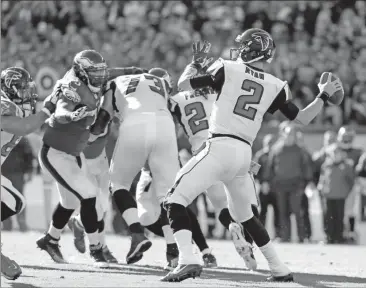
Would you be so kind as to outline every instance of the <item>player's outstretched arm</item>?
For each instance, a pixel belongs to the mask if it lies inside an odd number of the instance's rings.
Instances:
[[[41,127],[45,120],[49,118],[49,115],[43,111],[40,111],[39,113],[31,115],[25,118],[21,118],[16,116],[2,116],[1,122],[1,129],[9,133],[13,134],[17,136],[24,136],[29,134]]]
[[[330,75],[327,82],[323,84],[319,83],[318,85],[320,92],[317,96],[315,100],[301,110],[290,100],[288,100],[289,90],[287,84],[285,86],[280,92],[276,99],[272,104],[268,111],[268,112],[272,113],[277,110],[279,110],[290,120],[302,125],[307,125],[319,114],[322,109],[324,105],[334,93],[342,89],[342,85],[339,79],[331,81],[331,75]]]
[[[341,81],[337,78],[333,82],[331,79],[332,77],[331,72],[328,78],[328,81],[323,84],[319,82],[318,86],[320,91],[316,99],[306,107],[304,109],[300,110],[297,116],[294,120],[297,124],[307,125],[319,114],[322,109],[324,105],[329,99],[331,97],[338,91],[342,89]]]
[[[25,118],[21,118],[13,115],[9,115],[3,114],[1,118],[1,129],[9,133],[19,136],[24,136],[33,132],[42,126],[42,125],[51,115],[54,111],[55,107],[49,97],[47,97],[43,104],[42,110],[36,114],[31,115]]]

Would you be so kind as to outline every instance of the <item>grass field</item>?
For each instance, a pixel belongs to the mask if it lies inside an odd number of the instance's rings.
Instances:
[[[316,244],[275,244],[278,252],[283,260],[294,273],[297,283],[268,283],[264,281],[269,274],[267,264],[257,248],[255,252],[258,263],[259,270],[255,272],[245,270],[243,262],[236,253],[234,247],[230,241],[209,241],[220,267],[216,269],[205,269],[200,278],[186,280],[180,283],[164,283],[159,281],[160,277],[167,273],[162,270],[165,260],[165,244],[162,239],[154,238],[152,247],[141,261],[135,265],[124,265],[130,239],[112,235],[107,237],[108,245],[121,264],[114,265],[107,269],[98,269],[93,267],[87,254],[78,254],[73,245],[71,234],[63,234],[60,243],[63,254],[70,264],[55,264],[46,253],[36,248],[35,242],[41,234],[37,232],[32,232],[23,234],[16,232],[2,232],[1,239],[4,254],[15,260],[22,266],[23,272],[22,276],[15,281],[9,281],[1,277],[1,287],[35,288],[40,287],[317,287],[321,288],[332,287],[366,287],[366,246],[331,246]]]

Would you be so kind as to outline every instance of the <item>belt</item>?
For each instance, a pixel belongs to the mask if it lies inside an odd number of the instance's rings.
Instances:
[[[221,134],[213,133],[209,138],[209,139],[213,138],[224,137],[232,138],[238,140],[247,144],[250,146],[251,146],[250,142],[240,137],[234,135],[228,134]]]

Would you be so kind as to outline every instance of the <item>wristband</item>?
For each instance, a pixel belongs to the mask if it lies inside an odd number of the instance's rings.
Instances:
[[[319,99],[323,100],[324,104],[327,103],[330,97],[327,93],[323,91],[317,98],[321,98]]]

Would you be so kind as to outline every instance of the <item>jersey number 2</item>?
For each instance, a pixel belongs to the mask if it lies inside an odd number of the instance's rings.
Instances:
[[[154,82],[154,86],[149,85],[149,87],[151,90],[152,91],[159,94],[163,97],[165,97],[165,93],[164,89],[163,84],[160,78],[157,77],[152,75],[144,75],[144,76],[147,80],[151,80]],[[126,94],[127,95],[136,91],[136,89],[140,81],[140,78],[131,78],[127,89]]]
[[[234,108],[234,114],[244,117],[250,120],[254,120],[257,112],[257,109],[256,109],[252,107],[247,107],[248,104],[259,104],[262,98],[264,89],[262,85],[256,82],[246,79],[245,79],[242,84],[242,85],[241,89],[247,92],[251,93],[251,95],[242,95],[238,97],[237,102]]]
[[[188,116],[192,115],[195,111],[195,115],[191,117],[188,121],[188,124],[191,130],[193,135],[203,130],[209,129],[209,125],[207,120],[202,120],[207,117],[206,116],[205,110],[203,104],[200,102],[194,102],[185,106],[184,110],[187,117]]]

